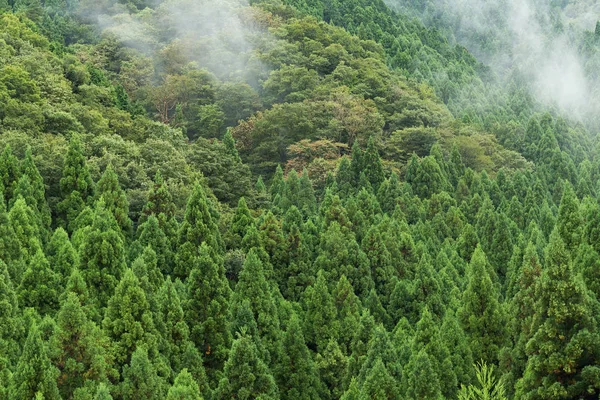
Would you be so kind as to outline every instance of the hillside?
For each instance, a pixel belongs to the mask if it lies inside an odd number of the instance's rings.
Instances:
[[[594,110],[598,35],[587,28],[580,1],[538,11],[548,22],[557,15],[574,22],[566,31],[577,51],[563,55],[574,64],[587,61],[583,75],[590,103],[574,111],[535,90],[539,79],[553,79],[542,70],[532,76],[509,46],[500,21],[488,39],[479,30],[464,31],[451,2],[412,2],[291,0],[239,1],[154,0],[49,2],[0,0],[0,399],[437,399],[479,399],[477,389],[496,390],[497,399],[593,399],[600,395],[599,273],[600,171]],[[540,22],[540,36],[548,40],[557,26]],[[542,47],[550,58],[557,46]],[[494,15],[511,12],[498,5]],[[572,108],[581,99],[574,89]],[[496,47],[482,46],[489,39]]]

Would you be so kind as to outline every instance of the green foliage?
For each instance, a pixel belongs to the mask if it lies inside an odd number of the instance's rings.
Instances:
[[[458,393],[458,400],[506,400],[505,391],[504,387],[501,382],[498,382],[494,375],[494,366],[483,363],[476,365],[476,373],[478,384],[478,386],[470,385],[468,387],[463,385]]]

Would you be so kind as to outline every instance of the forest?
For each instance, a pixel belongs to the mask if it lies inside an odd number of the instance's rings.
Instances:
[[[418,400],[599,399],[600,387],[600,9],[589,0],[385,0],[0,0],[0,399],[34,400],[230,400],[397,399]]]

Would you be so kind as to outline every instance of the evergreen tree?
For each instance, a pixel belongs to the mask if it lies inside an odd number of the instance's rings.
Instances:
[[[400,398],[399,391],[396,381],[394,379],[389,373],[381,359],[377,359],[377,360],[367,375],[365,381],[362,385],[358,399],[395,399]]]
[[[90,198],[94,197],[94,184],[84,155],[80,138],[76,135],[72,135],[70,139],[68,151],[65,157],[60,186],[61,200],[58,206],[61,216],[65,222],[69,232],[73,232],[72,224],[83,209]]]
[[[376,194],[381,184],[385,179],[382,162],[375,144],[373,136],[370,136],[369,140],[365,151],[360,159],[361,164],[361,171],[364,171],[367,179],[375,192]]]
[[[276,357],[281,333],[279,316],[272,288],[265,276],[263,265],[259,258],[255,249],[251,249],[247,256],[239,276],[239,280],[237,284],[231,300],[233,314],[237,314],[237,309],[241,306],[244,300],[248,300],[256,322],[260,338],[264,341],[266,346],[272,357]]]
[[[157,370],[149,358],[146,346],[141,345],[132,353],[130,364],[123,367],[123,381],[119,390],[123,399],[141,399],[158,400],[165,398],[166,384],[162,378],[158,375]]]
[[[171,248],[170,238],[168,237],[160,226],[159,219],[154,215],[150,215],[145,222],[138,227],[138,241],[140,248],[145,248],[149,246],[156,253],[157,259],[157,265],[160,271],[164,274],[171,274],[173,270],[174,257]],[[129,247],[134,248],[135,244]]]
[[[43,226],[49,228],[51,221],[50,209],[46,200],[45,190],[46,190],[43,179],[34,161],[30,148],[28,148],[25,153],[25,157],[21,164],[21,171],[23,175],[28,177],[32,188],[32,194],[35,201],[35,205],[40,214]]]
[[[75,293],[71,292],[63,303],[57,316],[57,329],[54,333],[51,342],[56,354],[52,357],[54,366],[60,371],[58,382],[58,388],[62,398],[67,399],[83,395],[87,393],[91,395],[96,392],[98,384],[114,377],[114,372],[110,366],[112,362],[107,350],[109,343],[93,322],[89,320]]]
[[[186,370],[188,369],[183,369],[177,376],[173,385],[169,390],[166,399],[169,400],[202,400],[202,398],[198,384],[194,380],[193,376]]]
[[[103,198],[106,210],[112,214],[126,239],[132,237],[132,222],[129,216],[129,205],[126,194],[119,184],[118,176],[114,170],[112,164],[109,164],[97,184],[96,191],[96,195],[97,199]]]
[[[21,355],[17,366],[13,375],[9,399],[26,400],[40,398],[51,400],[58,400],[61,398],[56,384],[59,373],[51,363],[48,357],[46,347],[41,337],[38,327],[34,324],[29,328],[29,332]]]
[[[230,346],[231,340],[228,322],[230,313],[229,306],[231,291],[225,276],[225,270],[221,263],[217,264],[211,257],[211,250],[204,242],[199,249],[200,255],[194,261],[190,275],[186,283],[187,289],[187,300],[184,305],[185,319],[190,329],[190,337],[204,356],[204,363],[210,376],[214,378],[216,371],[220,371],[227,358],[227,351]]]
[[[224,376],[220,381],[214,395],[215,400],[233,399],[234,398],[242,400],[257,399],[266,400],[279,398],[279,392],[274,379],[267,365],[259,358],[256,346],[250,337],[245,336],[241,336],[233,342],[229,357],[224,368]]]
[[[0,181],[4,196],[3,198],[6,206],[12,198],[21,174],[20,165],[18,159],[12,152],[11,146],[7,144],[0,156]]]
[[[0,370],[0,377],[3,372],[7,372],[14,362],[15,364],[20,350],[18,340],[22,333],[22,328],[19,318],[20,312],[17,295],[12,282],[5,263],[0,260],[0,365],[2,365],[2,370]],[[4,382],[4,386],[9,382]]]
[[[242,240],[246,234],[249,226],[254,224],[254,219],[251,214],[244,197],[240,197],[237,208],[231,224],[230,235],[228,242],[228,248],[238,248],[241,246]]]
[[[38,250],[23,275],[18,289],[19,299],[19,303],[24,307],[34,307],[41,315],[50,314],[58,308],[58,298],[61,291],[61,277],[52,270],[48,261],[41,250]]]
[[[204,241],[215,255],[222,254],[223,248],[222,240],[216,223],[213,219],[213,214],[204,190],[200,183],[196,183],[187,204],[184,219],[179,229],[178,236],[178,246],[176,257],[176,261],[175,272],[177,276],[184,279],[188,276],[195,257],[199,256],[199,248]]]
[[[112,215],[106,208],[102,197],[96,204],[93,216],[93,221],[89,230],[85,231],[79,253],[79,267],[92,297],[97,301],[100,306],[104,306],[112,294],[120,279],[125,267],[125,249],[120,228]]]
[[[155,327],[148,301],[138,279],[131,269],[128,269],[119,283],[108,303],[102,325],[106,336],[113,342],[113,354],[118,365],[125,365],[130,363],[132,354],[141,346],[147,346],[146,351],[154,352],[156,343]]]
[[[574,252],[581,242],[582,236],[583,221],[579,211],[579,202],[570,184],[566,184],[565,187],[560,205],[556,224],[559,233],[567,249],[568,250]]]
[[[79,264],[79,256],[72,244],[67,233],[63,228],[59,227],[54,232],[47,246],[47,258],[53,269],[61,278],[61,283],[66,283],[66,282],[75,267],[76,269]]]
[[[441,392],[440,381],[429,357],[424,349],[413,355],[407,367],[408,382],[407,393],[407,398],[417,400],[440,400],[444,398]]]
[[[288,323],[287,329],[283,336],[282,345],[283,350],[280,362],[276,370],[276,375],[280,390],[281,399],[312,399],[321,398],[323,390],[314,361],[305,343],[299,319],[294,313]]]
[[[574,275],[567,249],[558,228],[552,233],[545,255],[546,265],[541,273],[538,300],[535,304],[533,321],[534,333],[526,346],[527,362],[523,377],[517,384],[515,396],[522,399],[569,398],[583,398],[598,394],[596,377],[597,367],[599,338],[595,319],[592,313],[593,306],[586,289],[579,278]]]
[[[240,163],[242,162],[236,147],[235,139],[233,137],[230,129],[227,129],[223,137],[223,143],[225,146],[228,153],[232,156],[235,161]]]
[[[303,328],[307,343],[312,350],[320,353],[324,351],[331,339],[336,340],[338,336],[339,327],[337,323],[337,311],[332,297],[328,289],[328,285],[322,270],[318,272],[316,281],[314,285],[307,288],[303,296],[304,319]]]
[[[475,251],[467,270],[468,283],[462,297],[462,305],[458,312],[458,316],[465,332],[470,340],[474,359],[494,364],[497,360],[499,350],[504,343],[506,330],[505,326],[506,320],[502,307],[499,301],[499,295],[491,280],[484,251],[479,246]]]

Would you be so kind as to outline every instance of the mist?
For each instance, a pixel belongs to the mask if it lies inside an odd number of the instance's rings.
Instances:
[[[161,51],[174,53],[201,68],[206,68],[221,79],[235,79],[245,75],[253,46],[248,38],[254,33],[243,22],[241,13],[248,4],[246,0],[168,0],[133,13],[118,4],[99,8],[82,8],[80,14],[97,24],[103,33],[114,35],[124,44],[150,56]]]
[[[537,101],[544,105],[557,108],[575,119],[581,120],[596,111],[597,102],[592,98],[593,88],[598,85],[586,72],[586,61],[580,55],[573,38],[585,29],[592,30],[600,16],[600,6],[585,7],[570,4],[563,10],[551,7],[547,1],[531,0],[440,0],[428,4],[424,12],[419,15],[427,26],[437,26],[440,19],[450,22],[448,37],[466,47],[482,62],[490,67],[500,79],[504,86],[515,73],[527,80],[531,93]],[[391,8],[415,12],[407,0],[386,0]]]

